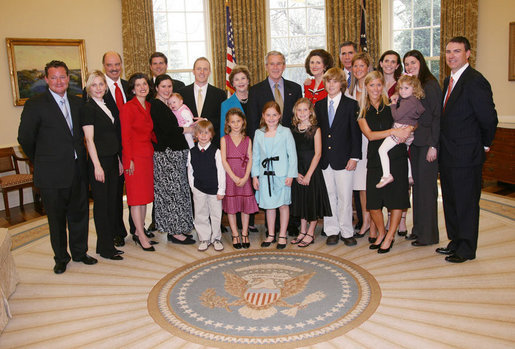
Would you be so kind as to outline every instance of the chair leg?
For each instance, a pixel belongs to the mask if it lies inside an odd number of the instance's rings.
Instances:
[[[23,188],[22,188],[20,189],[19,190],[19,199],[20,209],[23,210],[24,210],[24,206],[23,199],[24,199],[23,194]]]
[[[5,191],[3,191],[4,207],[5,205],[6,218],[9,222],[10,220],[10,213],[8,199],[8,193]]]

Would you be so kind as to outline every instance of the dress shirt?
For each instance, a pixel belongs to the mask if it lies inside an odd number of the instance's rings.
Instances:
[[[197,85],[198,84],[194,83],[194,90],[195,106],[199,105],[198,104],[198,102],[197,102],[199,90],[203,91],[202,92],[203,104],[204,104],[206,100],[207,90],[208,85],[207,83],[203,86],[202,87]],[[198,116],[200,117],[201,115],[197,109]],[[203,108],[203,105],[202,106]]]
[[[281,78],[278,82],[277,81],[279,91],[280,91],[283,100],[283,104],[285,100],[284,89],[284,81],[282,77]],[[275,98],[275,86],[276,82],[274,82],[269,76],[268,78],[268,82],[269,82],[272,93],[273,94]]]
[[[451,88],[454,89],[459,79],[463,73],[469,65],[469,63],[467,63],[462,67],[455,73],[451,73],[451,77],[453,80],[453,87]],[[452,92],[452,90],[451,91],[450,92],[448,88],[444,97],[442,105],[444,105],[448,94]]]
[[[226,174],[222,164],[220,149],[217,149],[215,155],[215,159],[217,170],[217,174],[218,186],[217,195],[221,195],[225,196],[226,184]],[[188,161],[187,165],[188,173],[188,178],[190,187],[193,188],[194,186],[194,181],[193,168],[191,164],[191,152],[188,152]],[[202,147],[199,144],[198,146],[201,151],[208,149],[212,142],[209,142],[206,146]]]
[[[122,93],[122,95],[124,99],[124,103],[128,102],[127,101],[127,99],[125,95],[125,92],[122,85],[121,80],[119,77],[117,81],[115,81],[113,80],[106,75],[105,76],[106,80],[109,90],[115,101],[116,103],[116,96],[115,92],[116,86],[115,88],[114,83],[117,83]]]
[[[335,113],[335,117],[336,119],[337,111],[338,107],[342,97],[342,92],[339,92],[332,100],[328,94],[327,99],[327,107],[329,111],[329,105],[331,100],[333,101],[333,105]],[[359,161],[361,159],[355,158],[351,158],[351,160]],[[333,122],[334,124],[334,119]]]
[[[107,115],[111,120],[112,123],[114,123],[114,117],[113,117],[111,112],[107,107],[104,102],[103,99],[100,99],[100,100],[93,97],[92,99],[96,102],[96,103]]]
[[[69,116],[70,116],[70,120],[72,120],[71,113],[71,111],[69,103],[67,96],[67,92],[66,91],[62,97],[54,92],[50,89],[49,90],[50,92],[53,97],[61,110],[63,114],[63,116],[66,119],[64,111],[62,111],[61,104],[61,100],[64,99],[66,108]],[[68,123],[67,119],[66,122]]]

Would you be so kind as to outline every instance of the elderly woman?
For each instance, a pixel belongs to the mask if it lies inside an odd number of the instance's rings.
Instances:
[[[380,58],[377,66],[377,70],[383,74],[385,82],[385,86],[384,87],[387,94],[388,98],[390,98],[396,93],[396,89],[397,81],[402,74],[401,56],[397,52],[392,50],[388,50],[383,53]]]
[[[378,253],[388,253],[393,245],[395,233],[401,218],[402,210],[409,207],[409,188],[407,172],[408,165],[407,150],[405,143],[396,145],[389,153],[391,164],[391,171],[396,173],[399,179],[392,187],[387,186],[379,189],[374,186],[382,175],[381,165],[378,151],[383,139],[393,134],[403,142],[414,129],[411,127],[392,129],[393,119],[388,102],[388,98],[384,91],[384,78],[380,72],[374,71],[367,74],[364,81],[365,88],[361,97],[360,110],[358,118],[358,123],[363,133],[369,140],[367,155],[367,189],[366,193],[367,201],[367,208],[370,212],[371,217],[378,229],[378,237],[374,244],[370,244],[370,249],[378,249]],[[391,220],[388,232],[385,232],[382,209],[384,205],[391,213]]]
[[[153,131],[153,124],[150,114],[150,103],[146,101],[150,88],[150,82],[146,74],[136,73],[129,78],[129,91],[135,96],[122,107],[120,114],[123,152],[122,157],[123,167],[125,171],[127,199],[136,230],[133,239],[146,251],[155,251],[144,231],[144,222],[146,215],[146,205],[154,201],[153,172],[153,152],[152,140],[156,140]]]
[[[193,133],[193,127],[179,127],[177,120],[171,109],[166,105],[173,92],[172,78],[164,73],[156,78],[155,83],[156,97],[151,100],[150,114],[153,122],[155,136],[157,141],[154,145],[154,195],[156,226],[158,230],[167,233],[169,242],[180,244],[195,244],[189,233],[193,228],[192,206],[187,174],[187,163],[189,147],[183,133]]]
[[[362,159],[357,164],[353,179],[353,190],[359,192],[359,198],[363,223],[359,231],[355,235],[356,238],[364,237],[369,230],[370,232],[369,242],[373,243],[375,241],[377,233],[374,223],[370,220],[370,214],[366,209],[366,181],[367,163],[366,156],[368,144],[368,139],[362,134]],[[345,94],[349,97],[355,99],[359,104],[364,86],[364,81],[366,76],[372,69],[370,56],[366,53],[359,53],[353,56],[351,70],[352,70],[351,83]]]
[[[315,49],[317,50],[312,50],[306,58],[305,63],[306,73],[313,77],[313,79],[308,78],[304,84],[304,97],[310,100],[313,105],[318,101],[323,99],[327,96],[327,92],[324,86],[323,76],[326,71],[334,66],[334,60],[330,53],[322,49]]]
[[[404,55],[405,72],[419,78],[425,93],[425,98],[421,100],[425,110],[418,120],[418,126],[414,133],[414,140],[410,148],[411,162],[414,182],[413,189],[413,226],[412,233],[406,238],[412,240],[412,246],[422,246],[439,243],[439,238],[437,204],[438,191],[437,186],[438,165],[437,158],[437,147],[439,139],[442,92],[436,79],[431,73],[421,52],[413,49]]]
[[[94,219],[97,236],[96,253],[102,257],[113,260],[122,260],[122,251],[116,249],[113,242],[113,233],[120,230],[119,222],[116,218],[120,216],[117,194],[118,184],[124,171],[120,159],[121,145],[119,141],[117,127],[112,113],[106,106],[103,99],[107,88],[106,78],[102,72],[96,70],[89,75],[86,85],[86,90],[90,99],[81,109],[81,122],[89,155],[90,183],[94,201]]]

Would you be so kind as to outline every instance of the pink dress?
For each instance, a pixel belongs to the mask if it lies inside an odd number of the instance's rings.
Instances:
[[[229,214],[234,214],[240,212],[248,214],[254,213],[258,211],[258,207],[255,198],[250,179],[241,187],[236,186],[232,179],[226,173],[226,193],[222,202],[224,211]],[[228,163],[235,175],[241,178],[245,175],[246,170],[249,159],[248,156],[248,150],[250,139],[248,136],[243,139],[238,146],[235,145],[229,135],[225,135],[224,137],[226,145],[226,159]]]

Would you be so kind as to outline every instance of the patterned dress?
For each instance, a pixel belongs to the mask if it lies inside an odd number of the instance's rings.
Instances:
[[[227,173],[226,176],[226,193],[222,203],[224,211],[229,214],[234,214],[240,212],[248,214],[254,213],[258,211],[258,207],[254,195],[250,178],[242,187],[238,187],[233,181]],[[236,146],[229,135],[225,135],[224,138],[226,145],[226,159],[228,163],[235,175],[241,178],[245,175],[246,170],[249,159],[248,156],[248,150],[250,142],[250,138],[248,136],[243,139],[238,146]]]

